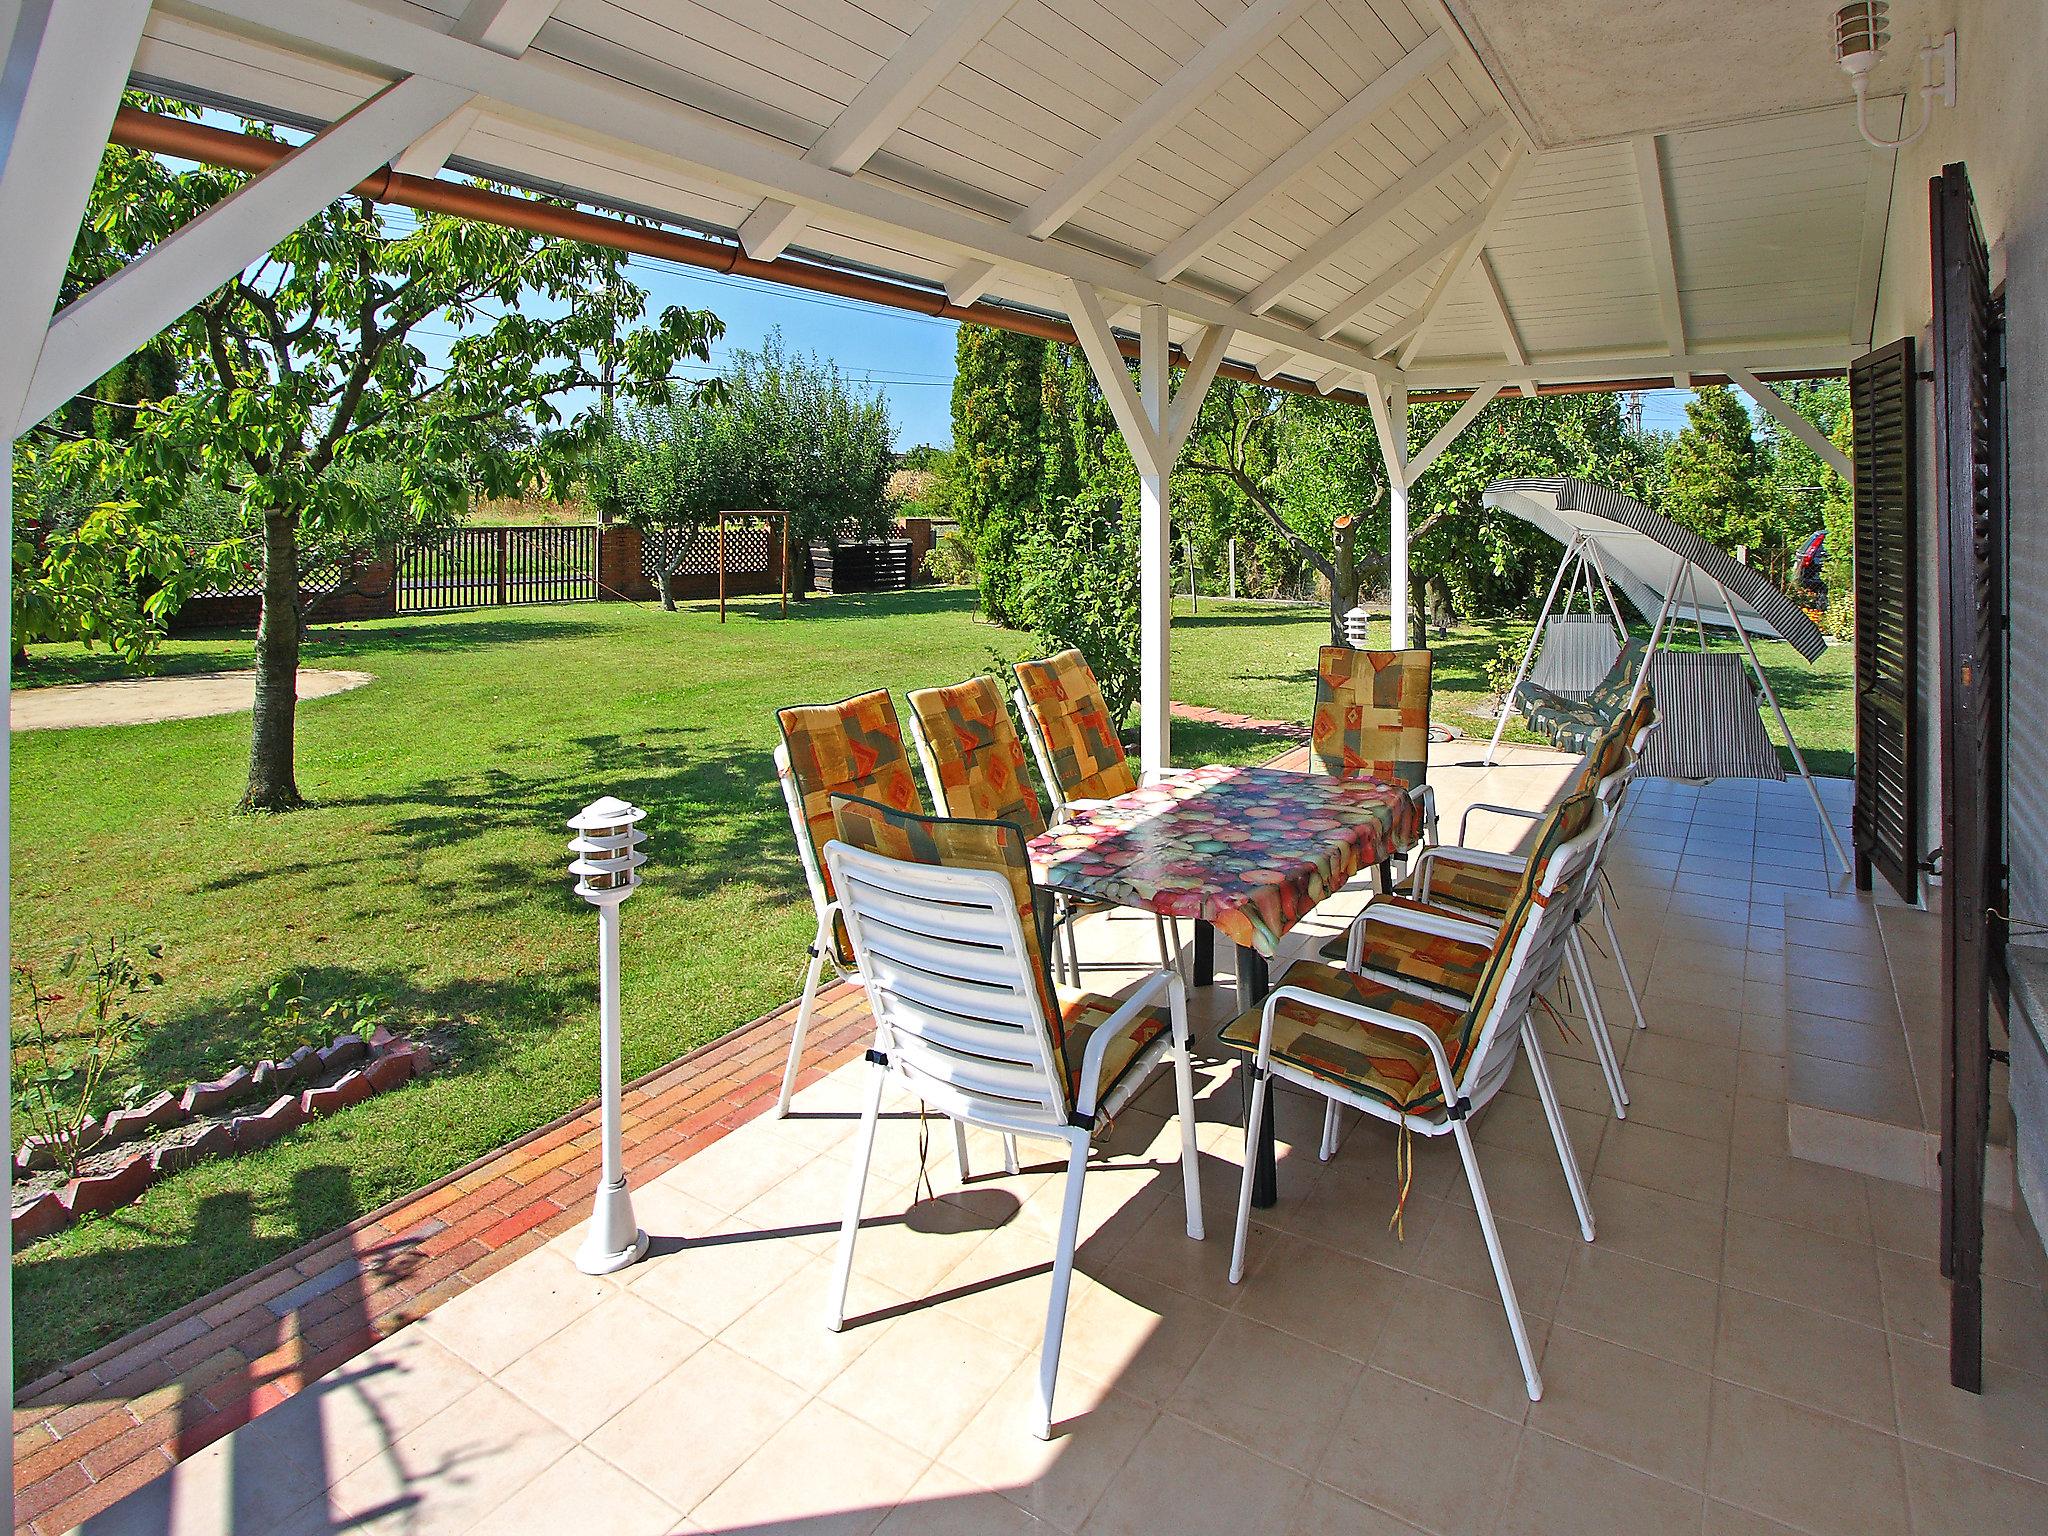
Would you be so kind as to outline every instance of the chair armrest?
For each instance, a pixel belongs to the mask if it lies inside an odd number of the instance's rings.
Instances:
[[[1091,1035],[1084,1053],[1078,1078],[1075,1111],[1081,1115],[1093,1115],[1099,1097],[1102,1062],[1113,1039],[1129,1030],[1154,1005],[1153,1001],[1163,990],[1170,1004],[1184,985],[1176,972],[1162,968],[1153,972]]]
[[[1414,932],[1490,945],[1497,936],[1498,926],[1479,919],[1437,909],[1426,912],[1371,902],[1362,911],[1352,927],[1355,934],[1362,934],[1366,924],[1373,922]]]
[[[1317,1009],[1350,1018],[1423,1041],[1435,1065],[1441,1090],[1447,1103],[1451,1102],[1454,1078],[1441,1040],[1433,1031],[1397,1015],[1302,988],[1283,986],[1270,993],[1264,1006],[1256,1067],[1262,1072],[1270,1069],[1272,1027],[1277,1006],[1283,1001],[1296,1000]]]
[[[1424,825],[1425,842],[1432,847],[1439,842],[1438,815],[1434,790],[1429,784],[1424,783],[1410,787],[1409,795],[1421,811]]]
[[[1466,842],[1470,816],[1478,810],[1529,820],[1540,820],[1544,812],[1536,811],[1521,807],[1482,802],[1476,802],[1467,806],[1461,816],[1459,827],[1459,841],[1461,845]]]
[[[1438,862],[1460,863],[1518,873],[1526,868],[1526,859],[1516,855],[1495,853],[1459,845],[1440,845],[1422,850],[1417,857],[1412,880],[1413,894],[1417,900],[1427,901],[1431,872]]]

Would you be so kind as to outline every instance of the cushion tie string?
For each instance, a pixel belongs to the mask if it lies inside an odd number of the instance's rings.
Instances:
[[[1412,1186],[1413,1170],[1413,1132],[1404,1118],[1399,1127],[1396,1144],[1396,1171],[1400,1186],[1398,1198],[1388,1224],[1389,1228],[1396,1231],[1397,1241],[1405,1242],[1404,1213]]]

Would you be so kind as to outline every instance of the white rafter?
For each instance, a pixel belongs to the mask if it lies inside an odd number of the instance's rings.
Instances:
[[[236,272],[254,262],[305,221],[467,100],[462,87],[416,75],[390,86],[328,128],[64,308],[53,318],[22,412],[20,430],[27,429],[97,379]]]
[[[1270,380],[1282,373],[1298,354],[1283,347],[1269,353],[1256,364],[1256,371],[1261,379]]]
[[[1332,393],[1346,382],[1354,370],[1340,364],[1317,375],[1314,381],[1317,389],[1322,394],[1327,395]]]
[[[1157,475],[1164,462],[1164,441],[1143,409],[1098,294],[1084,282],[1068,281],[1069,313],[1079,342],[1141,475]]]
[[[1688,351],[1669,210],[1664,185],[1659,138],[1655,135],[1643,135],[1633,142],[1641,204],[1648,238],[1651,264],[1662,318],[1665,343],[1672,354],[1681,355]],[[1690,381],[1680,379],[1681,387]]]
[[[450,34],[513,58],[523,54],[558,7],[560,0],[470,0]],[[447,161],[482,116],[481,108],[471,103],[454,113],[392,160],[394,171],[428,178],[437,177]]]
[[[1532,355],[1529,368],[1549,383],[1593,382],[1619,379],[1664,378],[1679,373],[1733,377],[1731,370],[1798,373],[1840,371],[1861,349],[1846,338],[1742,344],[1740,351],[1700,352],[1674,356],[1651,348],[1580,354]],[[1413,392],[1468,388],[1484,382],[1518,382],[1502,365],[1445,362],[1410,369],[1401,380]]]
[[[1169,466],[1177,459],[1196,423],[1201,406],[1216,376],[1232,334],[1225,326],[1206,327],[1193,346],[1187,350],[1188,364],[1171,404],[1163,452],[1164,459]]]
[[[1387,370],[1361,348],[1316,339],[1297,326],[1266,320],[1199,289],[1150,281],[1132,264],[1062,241],[1033,241],[1000,221],[872,179],[845,176],[804,160],[777,142],[693,107],[535,49],[516,61],[452,38],[445,32],[353,0],[178,0],[180,10],[273,36],[284,31],[298,44],[394,73],[429,75],[553,123],[562,131],[624,144],[695,170],[720,185],[781,199],[895,235],[910,233],[952,248],[962,257],[1081,282],[1143,304],[1163,305],[1195,324],[1226,324],[1266,343],[1293,347],[1327,366],[1341,362],[1375,378]]]
[[[1398,353],[1398,363],[1404,370],[1420,349],[1451,290],[1476,261],[1512,199],[1515,190],[1533,159],[1525,145],[1512,149],[1497,174],[1486,201],[1480,224],[1455,257],[1446,263],[1427,301],[1415,318],[1415,326]]]
[[[1441,30],[1424,41],[1261,170],[1202,219],[1163,249],[1144,269],[1146,275],[1161,282],[1177,277],[1193,259],[1293,178],[1357,133],[1451,54],[1452,44]]]
[[[1264,313],[1291,288],[1345,252],[1452,170],[1460,166],[1513,126],[1511,118],[1499,113],[1461,132],[1291,259],[1247,296],[1244,306],[1254,314]]]
[[[1501,337],[1503,352],[1517,370],[1528,369],[1528,355],[1489,253],[1482,250],[1476,264]],[[1519,381],[1524,398],[1534,398],[1537,392],[1537,381],[1533,374],[1524,373]]]
[[[17,7],[0,8],[0,50],[6,50],[0,81],[0,228],[9,232],[9,272],[0,289],[0,333],[8,338],[0,353],[0,414],[12,439],[24,397],[28,393],[105,144],[149,11],[149,0],[115,0],[88,8],[60,0],[29,0]]]
[[[1853,480],[1852,466],[1846,455],[1819,430],[1818,426],[1798,411],[1771,386],[1744,369],[1730,368],[1725,371],[1736,384],[1778,422],[1797,437],[1845,480]]]
[[[984,39],[1015,0],[960,0],[939,4],[805,152],[804,159],[848,176],[858,171],[879,148],[930,96],[946,76]],[[750,255],[766,261],[779,255],[808,223],[805,213],[791,202],[771,198],[762,200],[739,226],[740,239]]]
[[[1406,463],[1407,483],[1412,487],[1433,464],[1471,424],[1503,387],[1496,382],[1476,389],[1451,417],[1441,426],[1424,447]]]
[[[1394,266],[1342,301],[1315,323],[1314,330],[1320,338],[1329,339],[1361,312],[1384,299],[1402,284],[1417,275],[1433,260],[1468,238],[1479,226],[1485,210],[1475,209],[1423,243]]]

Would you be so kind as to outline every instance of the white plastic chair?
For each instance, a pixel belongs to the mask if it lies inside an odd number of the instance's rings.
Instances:
[[[878,1029],[829,1305],[828,1324],[836,1332],[841,1326],[884,1084],[891,1077],[926,1105],[960,1124],[977,1124],[1008,1136],[1058,1141],[1067,1148],[1067,1182],[1054,1262],[1033,1434],[1048,1437],[1092,1128],[1127,1104],[1161,1060],[1171,1057],[1175,1072],[1188,1236],[1203,1238],[1184,982],[1172,967],[1152,972],[1087,1033],[1081,1059],[1069,1076],[1063,1038],[1047,1015],[1041,949],[1028,938],[1013,886],[1001,871],[895,860],[836,840],[827,844],[826,856]],[[1168,1009],[1164,1027],[1113,1073],[1105,1068],[1144,1026],[1158,1023],[1161,999]]]
[[[1241,1283],[1253,1185],[1254,1155],[1271,1079],[1277,1078],[1427,1138],[1452,1135],[1460,1155],[1531,1401],[1541,1397],[1540,1378],[1467,1125],[1507,1082],[1518,1050],[1524,1048],[1585,1241],[1594,1240],[1594,1220],[1533,1015],[1538,997],[1553,984],[1568,952],[1573,898],[1591,875],[1593,849],[1604,832],[1605,811],[1590,794],[1579,794],[1553,808],[1555,834],[1538,840],[1543,872],[1531,895],[1520,896],[1497,934],[1481,994],[1457,1014],[1443,1001],[1312,961],[1297,962],[1258,1012],[1244,1167],[1229,1279]],[[1420,1042],[1438,1091],[1402,1100],[1415,1108],[1394,1107],[1398,1080],[1384,1076],[1337,1077],[1328,1063],[1336,1059],[1364,1060],[1376,1034],[1383,1057],[1392,1037]],[[1276,1052],[1276,1019],[1289,1004],[1305,1007],[1308,1016],[1289,1014],[1287,1043]],[[1224,1027],[1224,1043],[1244,1047],[1252,1013]],[[1460,1069],[1454,1069],[1444,1031],[1471,1042]],[[1307,1040],[1310,1049],[1297,1061],[1286,1048]],[[1465,937],[1477,937],[1485,930],[1467,923]],[[1392,1002],[1408,1007],[1407,1015],[1383,1005]],[[1303,1063],[1312,1058],[1325,1064],[1320,1071]]]

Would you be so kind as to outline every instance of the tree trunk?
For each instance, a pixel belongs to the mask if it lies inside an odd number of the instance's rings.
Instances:
[[[673,564],[664,562],[660,571],[659,586],[661,605],[664,611],[676,612],[676,603],[674,595],[674,579],[676,572]]]
[[[1335,520],[1332,527],[1333,569],[1330,586],[1332,645],[1344,646],[1349,644],[1343,617],[1356,603],[1357,583],[1355,556],[1356,520],[1348,515]]]
[[[249,778],[240,809],[248,811],[288,811],[304,805],[295,782],[294,757],[296,685],[301,639],[298,585],[296,519],[291,513],[273,512],[266,516],[264,534],[264,586],[256,642],[256,676]]]

